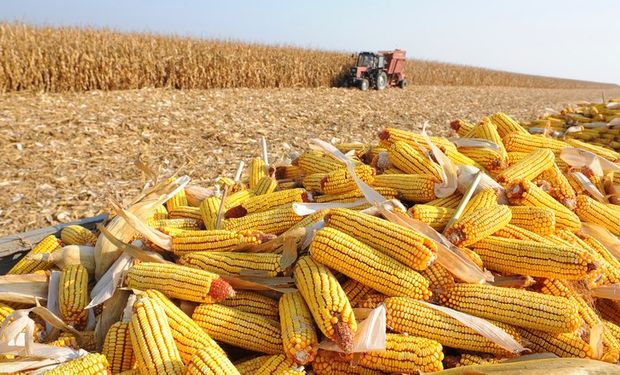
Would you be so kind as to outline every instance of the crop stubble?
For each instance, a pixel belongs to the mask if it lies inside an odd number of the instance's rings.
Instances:
[[[298,150],[307,147],[307,140],[314,137],[330,140],[335,136],[343,141],[375,141],[377,132],[387,126],[418,130],[427,119],[434,134],[447,134],[449,121],[458,118],[476,121],[487,114],[503,110],[521,120],[530,120],[542,114],[546,107],[559,108],[579,100],[600,100],[601,90],[526,89],[522,88],[418,86],[404,90],[392,89],[381,92],[338,89],[235,89],[189,90],[146,89],[142,90],[74,93],[16,93],[0,94],[0,147],[3,163],[0,174],[0,236],[98,214],[107,209],[107,198],[121,200],[135,195],[144,182],[142,174],[133,164],[139,154],[163,175],[171,174],[179,168],[181,173],[190,173],[195,181],[206,186],[217,176],[234,173],[237,162],[258,155],[257,137],[267,137],[271,158],[275,161],[289,149]],[[605,90],[606,97],[620,96],[620,90]]]

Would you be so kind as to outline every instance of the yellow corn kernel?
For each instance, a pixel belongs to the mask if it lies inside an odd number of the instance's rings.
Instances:
[[[446,231],[446,237],[449,241],[458,246],[467,246],[475,243],[480,240],[485,238],[508,225],[511,219],[511,211],[507,206],[501,205],[491,207],[481,208],[465,214],[450,227]]]
[[[390,373],[403,373],[428,372],[439,371],[443,369],[442,361],[444,356],[442,346],[439,342],[429,339],[405,335],[388,333],[386,336],[386,349],[382,351],[365,352],[360,354],[359,364],[366,367]]]
[[[327,267],[316,262],[307,256],[303,256],[298,261],[294,269],[295,284],[308,306],[318,327],[326,337],[334,341],[346,352],[350,352],[352,348],[352,342],[353,336],[357,329],[357,324],[349,300],[335,277]]]
[[[405,174],[382,174],[375,177],[372,185],[378,187],[387,187],[396,190],[401,198],[405,200],[417,203],[423,203],[431,201],[437,198],[434,191],[435,186],[439,181],[435,177],[423,175]]]
[[[49,235],[42,240],[35,246],[11,268],[7,274],[15,275],[20,274],[28,274],[40,270],[46,270],[50,269],[55,265],[51,262],[49,262],[34,260],[29,260],[27,256],[38,254],[48,254],[57,249],[60,248],[60,242],[54,235]]]
[[[234,295],[234,291],[230,285],[216,274],[205,271],[170,263],[156,263],[142,262],[131,267],[127,273],[127,287],[140,290],[154,289],[159,291],[168,297],[197,302],[206,303],[215,303]]]
[[[238,291],[234,296],[220,302],[220,304],[229,307],[235,308],[239,310],[263,316],[275,320],[279,320],[278,305],[278,301],[257,292],[247,291]]]
[[[249,169],[249,176],[248,185],[250,189],[255,189],[258,183],[263,177],[267,176],[267,167],[263,159],[259,157],[254,157],[251,162]]]
[[[221,203],[221,199],[217,197],[213,196],[205,199],[201,202],[200,207],[200,212],[202,220],[204,225],[207,230],[212,230],[216,229],[217,218]]]
[[[497,132],[499,133],[500,137],[504,138],[508,134],[515,132],[519,134],[529,135],[529,132],[516,121],[509,116],[502,112],[498,112],[488,117],[488,120],[497,127]]]
[[[202,251],[189,253],[179,258],[178,263],[185,266],[211,272],[220,275],[246,275],[250,274],[261,275],[265,277],[274,277],[282,272],[280,265],[281,255],[270,253],[251,253]]]
[[[297,215],[291,206],[287,206],[267,211],[249,214],[239,218],[232,218],[224,221],[223,229],[231,231],[243,231],[252,230],[270,234],[280,235],[303,218]]]
[[[581,323],[578,307],[568,299],[519,289],[498,287],[484,284],[469,284],[457,283],[440,295],[440,302],[445,306],[483,318],[495,320],[515,326],[540,330],[554,333],[571,332],[577,329]]]
[[[580,219],[584,221],[593,223],[604,227],[615,235],[620,235],[620,215],[616,211],[601,203],[585,195],[579,195],[577,198],[577,203],[575,208],[575,212]]]
[[[105,356],[98,353],[91,353],[77,359],[71,360],[60,365],[51,370],[44,372],[48,375],[81,375],[85,374],[94,375],[107,375],[111,373]]]
[[[131,369],[134,363],[135,359],[131,343],[129,322],[116,322],[110,326],[105,338],[103,345],[102,354],[104,354],[110,365],[110,369],[113,374],[119,373]]]
[[[79,330],[83,329],[86,325],[88,316],[88,311],[84,309],[88,304],[89,300],[88,289],[88,271],[83,265],[69,265],[63,269],[59,283],[59,299],[58,301],[60,314],[63,320],[68,324]]]
[[[278,184],[276,179],[268,176],[264,176],[264,177],[260,179],[254,189],[254,193],[258,196],[272,193],[277,189]]]
[[[525,158],[505,169],[498,175],[497,180],[500,183],[506,184],[515,181],[526,180],[530,181],[532,180],[546,170],[553,167],[555,158],[553,152],[548,149],[537,149],[529,153]]]
[[[456,211],[455,209],[427,204],[416,204],[409,209],[408,212],[411,216],[413,218],[427,224],[437,231],[443,231],[445,227],[454,215]]]
[[[349,235],[332,228],[326,227],[316,233],[310,247],[310,253],[313,259],[322,264],[327,264],[332,268],[388,296],[408,296],[413,298],[428,299],[432,294],[428,288],[428,280],[415,271],[392,258],[368,246]]]
[[[61,231],[61,238],[64,245],[85,245],[94,246],[98,238],[89,230],[79,225],[70,225],[65,227]]]
[[[284,352],[288,359],[298,364],[303,365],[307,364],[313,361],[318,349],[318,339],[315,325],[310,311],[300,292],[284,293],[280,298],[279,305],[280,320],[281,324],[282,340],[284,347]]]
[[[510,209],[512,213],[510,224],[517,226],[543,236],[547,236],[552,234],[556,231],[555,214],[552,210],[545,207],[525,206],[511,206]]]
[[[393,143],[388,152],[389,161],[397,168],[408,174],[418,174],[432,176],[439,180],[441,177],[439,170],[439,165],[435,164],[429,157],[421,153],[414,147],[404,142],[399,141],[394,143]]]
[[[245,349],[268,354],[277,354],[282,352],[283,348],[280,329],[280,325],[277,321],[260,315],[249,313],[233,308],[216,304],[202,304],[195,309],[192,318],[210,336],[216,340]]]
[[[199,375],[214,374],[239,375],[240,373],[228,358],[224,352],[216,350],[213,346],[205,346],[196,351],[187,364],[183,375]]]

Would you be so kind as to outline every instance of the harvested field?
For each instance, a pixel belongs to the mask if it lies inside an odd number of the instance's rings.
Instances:
[[[126,91],[51,94],[47,93],[13,93],[0,95],[0,148],[4,162],[0,174],[0,236],[98,214],[106,208],[108,198],[121,199],[134,196],[142,186],[141,172],[132,164],[139,155],[163,175],[170,175],[179,169],[205,185],[218,175],[232,175],[236,165],[230,161],[245,160],[258,155],[257,137],[263,135],[268,139],[272,160],[283,155],[287,149],[304,149],[312,136],[330,141],[334,136],[344,141],[375,140],[378,131],[388,126],[417,130],[428,119],[435,134],[447,134],[449,120],[460,118],[474,121],[489,113],[503,111],[521,120],[530,120],[544,113],[546,107],[558,108],[579,100],[601,100],[601,90],[526,89],[491,87],[427,87],[419,86],[380,92],[337,89],[257,89],[199,90],[186,91],[154,89]],[[606,97],[620,96],[620,90],[605,90]]]

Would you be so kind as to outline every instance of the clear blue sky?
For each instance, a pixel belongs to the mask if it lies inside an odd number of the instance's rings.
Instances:
[[[185,0],[111,0],[107,1],[47,0],[20,0],[2,2],[0,19],[47,25],[70,25],[108,27],[121,30],[153,32],[293,45],[342,51],[373,50],[399,48],[406,49],[409,57],[480,66],[517,72],[598,81],[620,83],[620,0],[519,0],[507,1],[475,0],[461,1],[451,0],[419,1],[395,0],[375,1],[333,0],[298,1],[275,0],[253,1],[233,0],[211,1]]]

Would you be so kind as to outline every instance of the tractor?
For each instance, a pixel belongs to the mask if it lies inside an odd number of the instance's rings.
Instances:
[[[370,52],[362,52],[358,54],[357,59],[356,66],[352,67],[350,71],[344,79],[343,83],[343,87],[356,86],[365,91],[371,88],[382,90],[388,87],[397,86],[404,89],[407,83],[405,77],[404,70],[406,62],[406,51],[397,49],[393,51],[380,51],[376,53]]]

